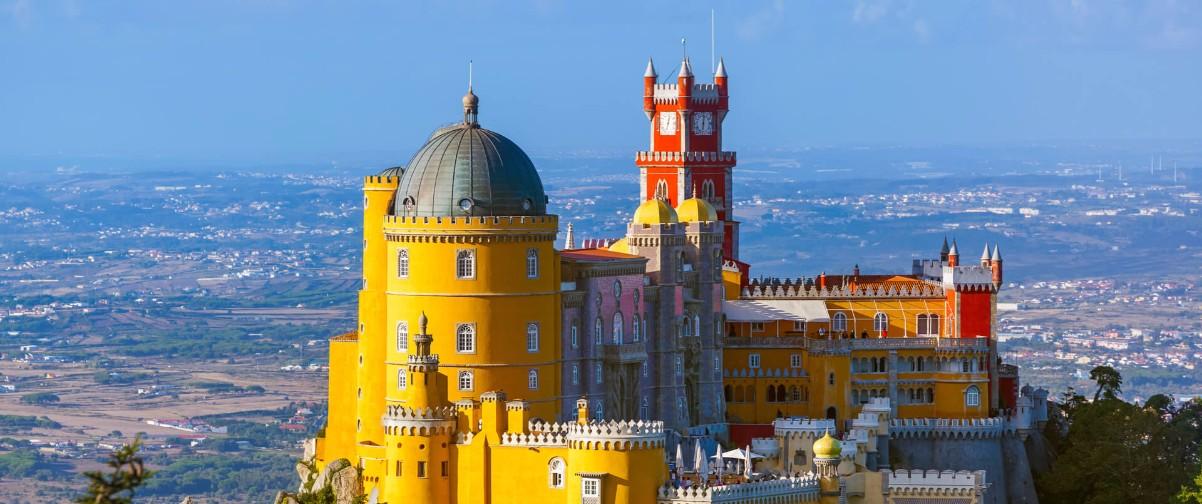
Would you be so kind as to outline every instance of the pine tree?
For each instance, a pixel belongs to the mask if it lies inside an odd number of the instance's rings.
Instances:
[[[91,471],[84,474],[90,481],[87,492],[74,501],[78,504],[132,504],[135,490],[153,475],[153,471],[146,470],[138,451],[141,445],[140,435],[133,442],[118,449],[111,454],[107,465],[112,468],[112,472]]]

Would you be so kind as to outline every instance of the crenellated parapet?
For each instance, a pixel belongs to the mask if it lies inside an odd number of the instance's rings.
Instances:
[[[828,432],[836,432],[836,422],[832,419],[785,418],[780,418],[773,421],[774,432],[776,437],[788,437],[792,438],[801,437],[819,437]]]
[[[992,439],[1007,435],[1012,435],[1016,433],[1015,429],[1002,418],[998,417],[978,418],[957,419],[935,418],[891,419],[889,426],[892,437],[899,439],[935,438],[948,439]]]
[[[601,450],[619,450],[663,448],[666,436],[663,421],[643,421],[608,421],[583,424],[568,424],[567,439],[570,447],[574,449]]]
[[[883,471],[887,493],[892,497],[936,498],[943,497],[968,497],[979,496],[986,490],[985,471],[917,470]]]
[[[667,485],[660,488],[656,503],[661,504],[708,503],[739,504],[788,504],[800,502],[818,502],[821,490],[818,477],[812,474],[757,482],[708,487],[697,487],[683,488]]]
[[[821,299],[844,298],[939,298],[944,296],[944,287],[927,282],[911,286],[903,285],[899,287],[890,285],[857,287],[847,286],[821,286],[805,278],[784,282],[753,280],[742,291],[740,297],[744,299]]]
[[[636,153],[636,163],[671,162],[690,162],[694,163],[698,162],[703,163],[709,162],[732,163],[736,162],[736,153],[729,151],[716,152],[710,151],[689,151],[685,152],[675,151],[640,151]]]
[[[567,434],[559,432],[542,432],[540,433],[504,433],[501,437],[501,445],[506,446],[552,447],[559,447],[568,446]]]
[[[386,239],[391,242],[422,243],[511,243],[550,240],[554,240],[558,232],[558,217],[553,215],[537,216],[385,216],[383,226]]]
[[[402,405],[389,405],[382,420],[386,435],[414,435],[419,436],[439,434],[451,435],[455,434],[457,412],[454,406],[431,408],[413,408]]]

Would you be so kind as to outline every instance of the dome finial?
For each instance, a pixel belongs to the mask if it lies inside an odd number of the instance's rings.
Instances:
[[[462,99],[462,103],[464,108],[464,124],[474,127],[478,126],[478,106],[479,100],[473,91],[473,62],[469,59],[469,89]]]

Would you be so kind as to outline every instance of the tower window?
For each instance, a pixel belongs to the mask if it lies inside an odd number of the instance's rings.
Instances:
[[[615,312],[613,319],[613,326],[612,339],[614,344],[621,344],[623,340],[624,326],[624,321],[621,312]]]
[[[405,390],[407,386],[407,377],[405,369],[399,369],[397,375],[397,385],[399,390]]]
[[[649,372],[649,368],[648,364],[645,360],[642,364],[642,375],[643,377],[647,377]]]
[[[422,478],[427,478],[427,461],[417,461],[417,477]]]
[[[530,369],[528,373],[528,388],[532,390],[537,390],[539,386],[538,370],[534,369]]]
[[[715,249],[712,254],[713,260],[712,271],[713,281],[718,282],[722,280],[722,270],[723,264],[722,251],[719,249]]]
[[[397,323],[396,336],[396,347],[398,352],[405,353],[408,349],[408,338],[407,321],[401,321]]]
[[[538,278],[539,274],[539,258],[537,249],[532,248],[527,250],[526,263],[526,272],[527,278]]]
[[[977,386],[973,385],[968,388],[965,395],[965,402],[968,407],[978,407],[980,404],[980,392]]]
[[[760,368],[761,361],[760,360],[760,354],[756,353],[753,353],[748,355],[748,364],[750,369],[756,369]]]
[[[458,279],[474,279],[476,274],[475,261],[475,255],[474,250],[460,250],[457,252],[456,265],[456,274]]]
[[[397,257],[397,274],[399,278],[407,278],[409,274],[409,258],[407,249],[399,249]]]
[[[600,316],[595,319],[593,340],[595,345],[600,345],[603,339],[603,322]]]
[[[683,363],[682,358],[678,355],[675,359],[674,365],[675,369],[675,374],[678,378],[683,376]]]
[[[874,317],[874,329],[878,334],[885,335],[887,331],[888,327],[888,318],[887,314],[877,312]]]
[[[595,383],[600,384],[603,380],[603,369],[601,363],[596,363],[594,368],[595,372]]]
[[[837,312],[832,318],[832,330],[840,332],[847,330],[847,318],[846,314],[842,312]]]
[[[668,188],[667,181],[661,178],[656,184],[655,193],[654,198],[661,200],[668,200]]]
[[[578,324],[574,319],[570,327],[570,343],[572,348],[578,348]]]
[[[632,341],[636,342],[640,341],[640,320],[639,315],[635,314],[632,321]]]
[[[465,371],[460,371],[458,375],[458,386],[460,391],[469,391],[473,390],[473,375],[471,371]]]
[[[579,367],[577,364],[573,364],[571,370],[571,379],[573,385],[579,385]]]
[[[474,353],[476,340],[475,336],[475,328],[473,324],[461,324],[457,327],[456,336],[456,348],[458,353]]]
[[[527,327],[527,351],[531,353],[535,353],[539,351],[540,345],[539,325],[536,323],[529,323]]]
[[[599,501],[600,497],[600,480],[597,478],[582,478],[582,497],[587,498],[584,502],[589,503]]]
[[[701,194],[702,198],[710,202],[714,201],[716,192],[715,187],[713,180],[705,180],[702,184]]]
[[[802,354],[790,354],[790,363],[791,367],[796,368],[802,367]]]
[[[648,420],[650,416],[649,413],[649,402],[647,396],[642,396],[639,412],[639,417],[644,420]]]
[[[548,484],[550,488],[563,488],[566,469],[566,465],[562,458],[557,457],[552,459],[548,465]]]

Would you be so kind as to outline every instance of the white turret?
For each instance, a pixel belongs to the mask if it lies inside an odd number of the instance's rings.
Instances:
[[[719,59],[719,64],[718,62],[717,68],[715,72],[715,77],[727,77],[723,59]]]
[[[657,77],[657,74],[653,64],[652,58],[649,57],[647,66],[643,77],[648,77],[653,78]]]

